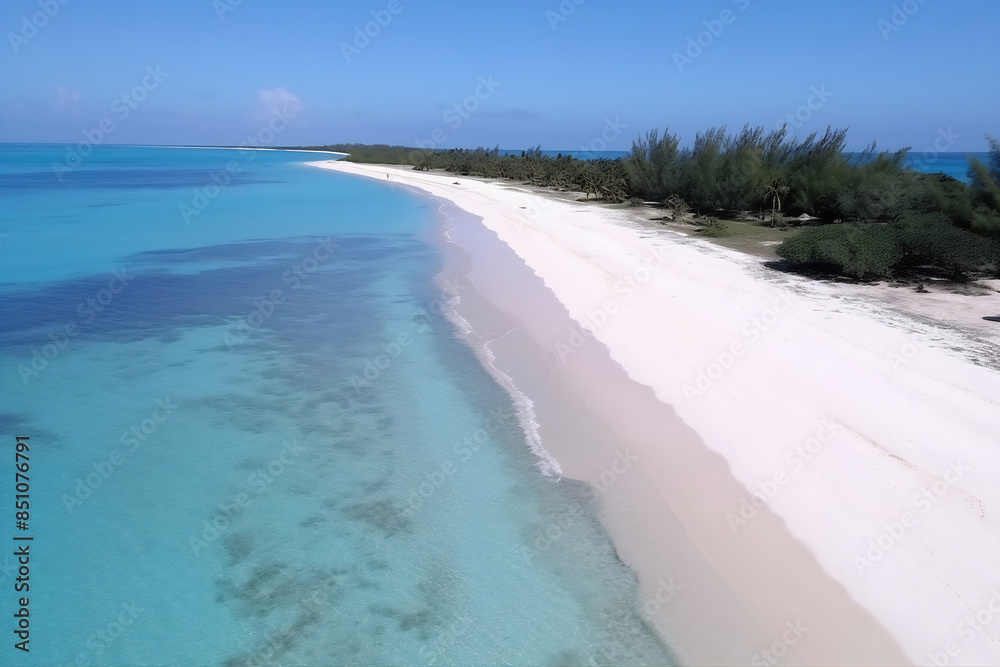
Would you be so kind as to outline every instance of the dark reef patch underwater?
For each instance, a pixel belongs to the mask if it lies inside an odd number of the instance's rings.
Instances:
[[[12,214],[4,218],[0,293],[7,315],[0,322],[1,438],[31,435],[37,573],[45,579],[32,600],[38,642],[25,664],[68,664],[82,656],[96,664],[606,664],[672,664],[673,658],[640,614],[635,577],[618,559],[584,484],[541,476],[510,401],[431,304],[443,297],[433,281],[442,258],[420,238],[435,221],[426,202],[403,192],[302,166],[303,154],[260,152],[239,178],[189,225],[177,213],[206,174],[233,157],[225,151],[102,147],[73,174],[73,190],[53,188],[44,175],[55,149],[36,145],[0,152]],[[458,446],[496,415],[503,417],[476,450]],[[134,163],[146,177],[122,179]]]

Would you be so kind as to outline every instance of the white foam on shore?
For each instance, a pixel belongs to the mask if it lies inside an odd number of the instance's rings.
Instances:
[[[496,357],[489,347],[489,341],[481,345],[474,345],[470,340],[470,335],[476,335],[471,323],[457,312],[457,307],[461,301],[461,296],[455,293],[443,313],[458,331],[460,338],[470,345],[480,362],[490,375],[509,395],[514,405],[519,425],[524,435],[526,445],[538,460],[535,465],[544,476],[560,480],[563,474],[560,464],[543,446],[533,400],[521,391],[515,384],[512,377],[498,367]],[[445,211],[446,203],[437,198],[439,204],[438,213],[446,219],[448,227],[443,230],[443,235],[447,242],[457,245],[453,239],[454,218]],[[324,162],[306,162],[311,166],[326,167]]]
[[[488,346],[495,338],[480,345],[471,344],[470,335],[476,335],[472,324],[456,311],[462,297],[456,295],[445,312],[447,317],[460,332],[460,337],[468,343],[483,366],[491,376],[507,393],[514,404],[516,416],[525,438],[525,442],[529,449],[537,458],[536,466],[544,476],[558,479],[562,478],[562,469],[558,462],[543,446],[533,400],[521,391],[516,385],[512,377],[497,366],[497,357]],[[444,211],[445,203],[439,206],[439,212],[451,227],[443,229],[443,234],[448,243],[456,244],[453,239],[454,219]]]
[[[517,388],[511,376],[498,368],[495,355],[489,348],[489,343],[485,343],[482,347],[481,361],[493,378],[507,391],[514,403],[519,423],[524,433],[527,445],[532,452],[538,459],[536,466],[544,476],[559,479],[563,476],[562,469],[558,462],[543,446],[533,400]]]
[[[456,293],[444,313],[447,318],[458,331],[459,335],[473,350],[480,362],[490,375],[509,395],[514,405],[519,425],[524,435],[526,445],[538,460],[535,465],[544,476],[558,480],[562,478],[563,472],[559,463],[543,446],[533,400],[521,391],[514,382],[512,377],[497,366],[496,356],[489,348],[489,342],[479,345],[472,344],[469,339],[470,335],[476,335],[471,323],[456,311],[462,298]],[[445,218],[449,227],[443,228],[443,235],[447,242],[457,245],[453,239],[454,218],[445,211],[446,203],[438,199],[439,205],[438,213]],[[324,162],[306,162],[311,166],[326,167]]]

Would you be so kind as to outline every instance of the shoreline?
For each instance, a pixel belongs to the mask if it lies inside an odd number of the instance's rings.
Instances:
[[[602,518],[623,559],[638,573],[644,602],[660,607],[652,620],[685,663],[750,663],[768,649],[800,664],[926,662],[955,643],[949,665],[998,661],[997,623],[967,641],[955,631],[965,616],[987,607],[1000,545],[998,526],[1000,453],[990,450],[1000,429],[1000,373],[987,363],[999,337],[968,317],[973,297],[933,294],[965,328],[951,330],[916,310],[908,315],[879,295],[767,271],[753,258],[641,222],[633,212],[580,204],[511,183],[344,162],[320,162],[317,166],[415,188],[480,218],[496,244],[467,223],[457,243],[489,250],[473,256],[476,293],[518,321],[518,332],[491,340],[489,348],[515,381],[533,382],[542,441],[568,477],[590,481],[601,492]],[[599,427],[590,438],[562,424],[575,397]],[[910,496],[937,483],[947,484],[926,516]],[[519,367],[517,359],[532,344],[544,354],[535,369]],[[663,580],[680,583],[681,592],[661,605]],[[503,282],[518,272],[519,293]],[[516,259],[497,260],[505,246]],[[967,361],[985,354],[983,367]]]
[[[714,496],[734,498],[738,490],[719,457],[708,451],[669,409],[624,374],[598,342],[588,343],[573,360],[553,364],[549,351],[574,325],[568,313],[524,263],[477,220],[452,220],[449,242],[466,254],[465,272],[473,287],[455,307],[470,330],[465,338],[497,380],[513,394],[528,390],[537,434],[552,451],[536,451],[544,475],[550,457],[566,465],[561,475],[590,483],[601,519],[623,560],[640,574],[639,609],[670,649],[683,657],[682,664],[744,664],[771,643],[769,626],[782,628],[787,622],[796,628],[830,627],[837,617],[864,614],[843,598],[818,614],[763,602],[777,592],[787,598],[795,585],[822,589],[829,584],[808,555],[773,524],[774,516],[759,519],[762,539],[783,544],[774,563],[757,563],[747,577],[732,577],[741,564],[720,554],[723,549],[710,535],[699,534],[699,521],[687,512],[678,517],[672,507],[682,506],[693,490],[675,492],[659,490],[660,483],[686,488],[685,477],[694,471],[701,484],[711,484]],[[681,450],[669,468],[658,467],[651,479],[649,467],[657,465],[639,452],[650,433],[666,433]],[[881,644],[874,653],[887,654],[884,664],[898,664],[887,639],[869,637],[865,627],[841,622],[857,642]],[[860,654],[839,650],[836,636],[813,636],[812,643],[823,643],[822,656],[835,656],[838,662],[863,661]],[[823,664],[808,652],[790,644],[784,657],[800,664]],[[726,641],[719,641],[719,626],[725,627]],[[610,649],[606,659],[626,650]],[[838,598],[837,592],[825,591],[827,598]]]

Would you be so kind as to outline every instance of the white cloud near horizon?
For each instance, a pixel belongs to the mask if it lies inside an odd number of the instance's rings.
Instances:
[[[281,85],[272,89],[261,89],[258,93],[259,112],[265,119],[270,117],[276,112],[281,112],[297,118],[303,109],[303,105],[299,97]]]
[[[83,96],[80,90],[66,86],[57,86],[51,107],[56,113],[71,113],[79,109]]]

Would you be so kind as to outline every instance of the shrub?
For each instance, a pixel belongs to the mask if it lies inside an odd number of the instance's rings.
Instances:
[[[954,226],[943,213],[915,214],[905,217],[898,226],[901,246],[907,263],[919,265],[932,265],[946,270],[956,277],[979,271],[996,268],[998,258],[998,247],[996,243],[968,230]]]
[[[764,220],[760,221],[760,225],[769,227],[773,229],[775,228],[782,229],[787,228],[790,223],[789,218],[788,218],[779,212],[775,212],[765,216]]]
[[[672,211],[672,220],[678,222],[687,220],[691,215],[691,207],[678,195],[674,194],[664,202],[664,206],[668,208]]]
[[[713,217],[696,219],[695,224],[700,226],[698,231],[703,235],[715,238],[719,238],[729,236],[731,232],[729,225]]]
[[[826,265],[835,268],[839,273],[859,279],[884,278],[892,275],[893,270],[903,257],[897,230],[887,225],[845,223],[807,229],[797,236],[786,240],[777,248],[778,256],[793,263]]]

